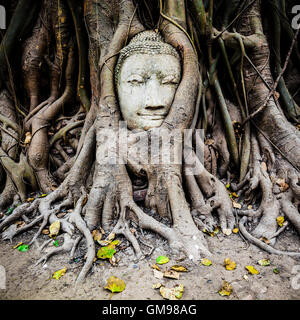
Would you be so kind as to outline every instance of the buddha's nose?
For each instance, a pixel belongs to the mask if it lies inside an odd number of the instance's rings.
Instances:
[[[148,110],[157,110],[164,109],[164,104],[162,98],[162,96],[159,91],[160,87],[160,82],[156,79],[152,79],[154,80],[149,80],[146,86],[145,95],[145,109]]]

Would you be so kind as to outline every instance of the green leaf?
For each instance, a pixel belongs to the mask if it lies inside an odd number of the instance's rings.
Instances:
[[[107,283],[104,289],[108,289],[109,290],[113,293],[116,292],[120,292],[124,291],[124,290],[126,286],[124,281],[116,277],[112,276],[107,280]]]
[[[14,211],[14,208],[10,207],[10,209],[9,207],[6,213],[7,217],[8,216]]]
[[[21,252],[25,252],[29,250],[29,245],[20,245],[17,249]]]
[[[274,268],[273,271],[276,275],[277,274],[279,273],[279,269],[278,268]]]
[[[59,240],[57,240],[53,242],[53,244],[56,248],[57,247],[59,246],[58,241]]]
[[[102,247],[98,250],[97,255],[98,258],[103,259],[111,259],[116,252],[116,250],[115,249],[108,246],[104,247]]]
[[[159,256],[158,258],[157,256],[156,263],[159,264],[164,264],[168,262],[169,262],[169,258],[165,256]]]

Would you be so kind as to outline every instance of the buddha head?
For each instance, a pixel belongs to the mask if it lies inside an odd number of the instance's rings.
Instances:
[[[123,118],[127,122],[128,130],[134,130],[138,129],[147,130],[161,126],[161,125],[168,114],[181,78],[181,67],[179,54],[174,47],[164,42],[160,34],[153,31],[144,31],[135,36],[126,47],[121,50],[115,70],[115,80],[121,113]]]

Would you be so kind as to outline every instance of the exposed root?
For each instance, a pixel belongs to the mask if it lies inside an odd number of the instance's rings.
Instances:
[[[269,245],[253,236],[247,231],[244,225],[246,223],[247,219],[247,217],[243,217],[239,222],[239,228],[244,237],[250,242],[254,244],[260,248],[266,251],[271,254],[284,255],[286,255],[296,257],[300,257],[300,252],[292,252],[282,251],[275,249]]]

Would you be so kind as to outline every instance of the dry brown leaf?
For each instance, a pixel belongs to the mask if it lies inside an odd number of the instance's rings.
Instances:
[[[289,188],[289,186],[285,181],[285,179],[278,179],[277,178],[276,183],[280,188],[281,191],[284,192]]]
[[[215,141],[212,139],[206,139],[205,142],[206,145],[213,145]]]
[[[163,275],[164,277],[174,279],[179,280],[180,275],[177,271],[173,270],[166,270]]]
[[[232,201],[233,207],[239,209],[243,208],[242,207],[242,205],[241,204],[234,201]]]
[[[42,232],[42,234],[47,235],[50,233],[48,229],[43,229]]]
[[[25,139],[24,144],[26,145],[30,143],[32,137],[31,132],[26,132],[25,135]]]
[[[100,241],[102,239],[102,235],[98,229],[96,229],[92,231],[92,234],[94,241]]]

